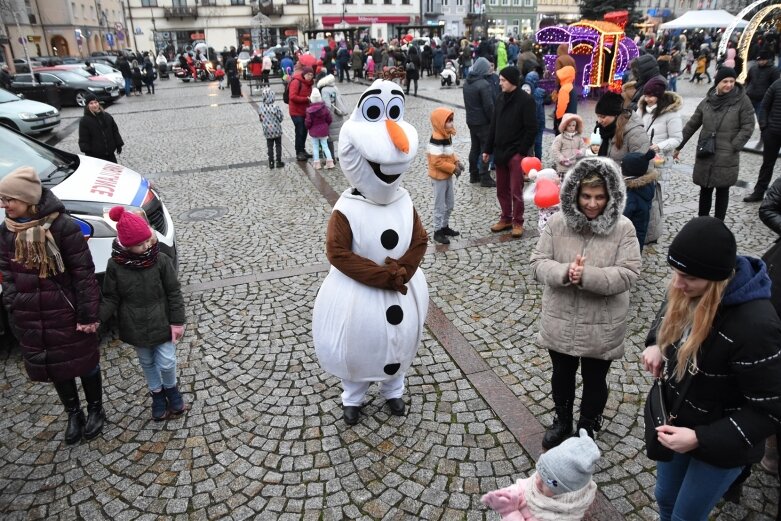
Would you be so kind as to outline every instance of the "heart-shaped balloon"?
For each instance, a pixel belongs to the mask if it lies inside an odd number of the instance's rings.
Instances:
[[[549,179],[542,178],[537,180],[534,201],[535,205],[539,208],[549,208],[559,204],[560,200],[559,193],[559,188],[555,182]]]
[[[521,161],[521,166],[524,173],[528,175],[532,169],[538,170],[542,170],[542,165],[540,160],[536,157],[532,156],[527,156],[529,157],[524,157]]]

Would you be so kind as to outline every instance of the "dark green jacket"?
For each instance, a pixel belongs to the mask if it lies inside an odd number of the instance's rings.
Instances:
[[[153,347],[171,340],[170,325],[181,325],[185,323],[183,298],[172,259],[160,251],[156,262],[152,267],[145,269],[133,269],[117,264],[112,258],[107,264],[103,286],[103,299],[100,312],[101,322],[105,322],[117,312],[119,323],[119,336],[122,341],[137,347]]]

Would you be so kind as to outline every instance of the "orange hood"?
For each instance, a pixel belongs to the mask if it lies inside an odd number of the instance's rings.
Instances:
[[[575,79],[575,71],[574,67],[570,66],[564,66],[556,72],[559,82],[562,86],[566,84],[572,84]]]
[[[436,139],[447,139],[456,134],[455,128],[447,130],[445,128],[446,121],[454,115],[454,111],[444,107],[438,107],[432,111],[430,118],[433,130],[432,137]]]

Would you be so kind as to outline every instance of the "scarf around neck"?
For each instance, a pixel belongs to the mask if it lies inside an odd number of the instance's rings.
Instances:
[[[601,156],[607,156],[609,148],[610,141],[615,135],[617,124],[617,118],[609,125],[605,126],[597,125],[597,128],[602,138],[602,143],[600,147],[598,155]]]
[[[112,259],[118,264],[133,269],[145,269],[155,265],[159,251],[159,243],[155,242],[153,246],[141,254],[136,254],[121,246],[119,242],[115,239],[112,244]]]
[[[59,217],[59,212],[54,212],[40,219],[21,222],[5,217],[6,227],[12,232],[16,234],[15,242],[14,261],[29,269],[38,269],[40,278],[46,278],[50,275],[54,275],[65,272],[63,260],[59,249],[50,230],[51,224]]]
[[[714,111],[719,111],[726,105],[731,105],[739,91],[739,87],[736,84],[730,92],[719,95],[716,90],[715,85],[708,94],[708,104],[710,104]]]
[[[535,475],[532,475],[526,486],[525,495],[529,508],[538,521],[581,521],[590,505],[594,501],[597,488],[596,484],[592,479],[586,486],[579,490],[558,495],[550,498],[539,491],[535,483]]]

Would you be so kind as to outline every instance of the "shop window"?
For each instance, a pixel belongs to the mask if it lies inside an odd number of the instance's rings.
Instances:
[[[142,0],[141,4],[143,8],[144,7],[158,7],[158,4],[157,0]]]
[[[245,0],[231,0],[230,5],[235,6],[241,6],[245,5]]]

